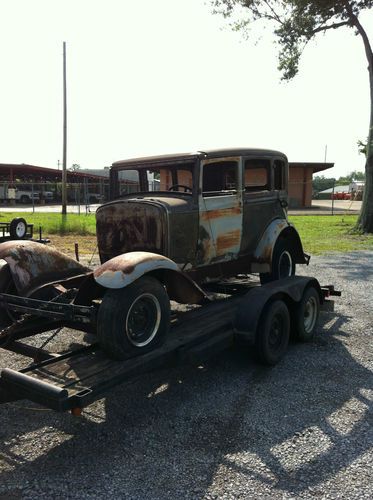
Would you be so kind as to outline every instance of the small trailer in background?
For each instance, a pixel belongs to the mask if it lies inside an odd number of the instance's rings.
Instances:
[[[39,230],[39,238],[34,240],[34,224],[27,223],[25,219],[21,217],[13,218],[10,222],[0,222],[0,243],[5,241],[18,240],[31,240],[36,241],[40,243],[47,243],[50,241],[48,239],[42,238],[42,229],[40,225]]]

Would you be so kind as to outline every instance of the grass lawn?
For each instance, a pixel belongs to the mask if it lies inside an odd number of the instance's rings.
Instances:
[[[302,241],[305,252],[316,255],[335,251],[338,252],[347,252],[355,250],[373,250],[373,235],[362,235],[352,233],[357,220],[357,215],[339,215],[337,216],[295,216],[289,217],[291,223],[295,226],[299,233]]]
[[[290,219],[300,234],[305,252],[312,254],[320,254],[334,251],[343,252],[356,250],[373,249],[373,235],[364,235],[354,234],[352,230],[357,220],[357,215],[337,215],[335,216],[291,216]],[[64,219],[61,214],[53,213],[37,213],[33,214],[12,212],[12,213],[0,213],[0,221],[9,221],[15,217],[24,217],[28,223],[33,223],[36,232],[41,224],[43,231],[43,235],[51,238],[52,244],[62,251],[71,255],[74,251],[74,243],[78,241],[80,253],[85,255],[92,254],[96,246],[95,233],[95,214],[86,215],[68,214]]]

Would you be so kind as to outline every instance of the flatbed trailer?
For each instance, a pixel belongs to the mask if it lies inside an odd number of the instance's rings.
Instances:
[[[216,299],[184,312],[174,312],[171,317],[171,328],[166,342],[161,346],[145,354],[125,360],[115,360],[107,356],[97,342],[63,354],[57,354],[25,344],[22,340],[38,332],[44,331],[66,326],[88,331],[95,321],[96,306],[78,306],[73,304],[29,299],[4,293],[0,294],[0,301],[14,311],[21,312],[31,318],[31,324],[22,326],[22,319],[15,323],[15,329],[8,328],[8,333],[5,337],[0,335],[0,348],[26,356],[35,360],[30,366],[18,371],[6,368],[1,371],[0,382],[0,403],[23,399],[27,399],[59,412],[70,411],[77,416],[85,407],[104,395],[109,389],[134,377],[166,365],[189,362],[200,363],[238,341],[251,344],[262,354],[263,346],[262,340],[266,330],[266,322],[269,304],[282,302],[289,309],[291,324],[295,322],[305,291],[312,287],[318,290],[321,305],[330,309],[334,303],[328,297],[342,294],[330,286],[321,287],[315,278],[294,276],[264,285],[243,280],[237,280],[210,286],[210,292],[219,294]]]

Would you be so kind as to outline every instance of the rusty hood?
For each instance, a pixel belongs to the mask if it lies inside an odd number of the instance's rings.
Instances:
[[[91,272],[90,269],[82,265],[73,259],[54,249],[38,243],[30,241],[11,241],[0,244],[0,259],[4,260],[9,266],[15,285],[19,294],[23,295],[38,286],[47,283]]]
[[[167,254],[168,223],[167,208],[163,202],[157,199],[131,198],[129,199],[113,201],[101,206],[96,213],[96,229],[98,246],[101,262],[105,262],[112,258],[125,253],[137,251],[145,251],[163,255]]]

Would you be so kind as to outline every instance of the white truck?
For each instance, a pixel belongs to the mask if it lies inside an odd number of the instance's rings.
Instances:
[[[35,202],[40,202],[40,190],[36,189],[26,188],[22,187],[18,188],[18,187],[13,188],[6,185],[0,185],[0,201],[11,200],[15,200],[23,204],[30,204],[34,201]],[[53,191],[43,191],[43,199],[46,201],[53,201]]]

